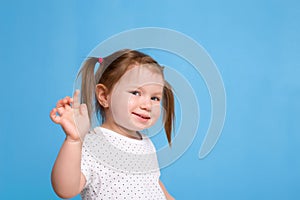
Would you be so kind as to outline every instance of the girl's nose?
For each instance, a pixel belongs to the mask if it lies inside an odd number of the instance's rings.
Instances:
[[[141,99],[140,104],[140,108],[144,110],[150,111],[151,109],[152,104],[151,103],[151,99],[149,98],[144,97],[142,98]]]

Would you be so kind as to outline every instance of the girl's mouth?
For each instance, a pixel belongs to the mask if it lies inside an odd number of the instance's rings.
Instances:
[[[150,119],[150,116],[140,114],[133,112],[131,113],[143,119],[148,120]]]

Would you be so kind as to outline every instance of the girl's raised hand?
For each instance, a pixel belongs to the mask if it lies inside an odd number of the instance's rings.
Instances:
[[[90,122],[86,105],[84,104],[80,104],[79,101],[79,95],[80,91],[76,90],[74,93],[74,99],[69,97],[68,96],[58,101],[56,106],[50,113],[50,117],[54,123],[60,124],[64,131],[67,137],[66,139],[70,141],[83,141],[84,136],[88,133],[90,126]]]

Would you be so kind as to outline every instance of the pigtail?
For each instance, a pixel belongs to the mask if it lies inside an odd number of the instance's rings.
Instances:
[[[165,83],[163,90],[163,102],[162,102],[164,110],[165,110],[164,113],[163,120],[164,118],[164,127],[169,145],[170,147],[171,145],[171,140],[172,132],[174,125],[175,114],[174,111],[174,95],[172,89],[170,85],[166,80]]]
[[[95,94],[95,90],[96,84],[94,72],[95,66],[98,61],[98,58],[93,57],[89,57],[85,62],[78,75],[78,78],[81,74],[81,103],[86,104],[90,121],[92,121],[93,112],[94,110],[93,105]]]

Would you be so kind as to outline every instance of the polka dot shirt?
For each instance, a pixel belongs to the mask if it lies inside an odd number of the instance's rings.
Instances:
[[[105,128],[98,127],[85,137],[82,150],[81,170],[86,179],[86,184],[81,194],[82,200],[88,200],[125,199],[136,200],[134,199],[151,200],[166,200],[163,192],[159,184],[160,173],[154,146],[150,139],[144,135],[142,135],[143,139],[141,140],[132,139]]]

